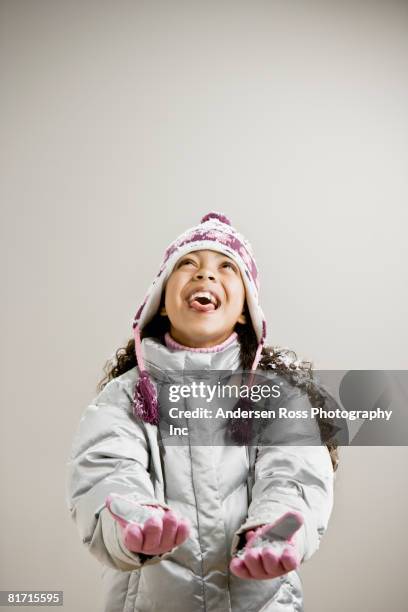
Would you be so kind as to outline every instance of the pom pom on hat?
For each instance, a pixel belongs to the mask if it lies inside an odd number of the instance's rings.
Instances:
[[[214,211],[213,211],[203,216],[200,222],[200,223],[204,223],[209,220],[212,219],[217,219],[223,223],[228,225],[231,226],[231,222],[230,221],[226,216],[221,213]]]

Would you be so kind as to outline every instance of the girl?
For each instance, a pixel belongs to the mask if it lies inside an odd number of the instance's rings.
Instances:
[[[334,473],[337,466],[336,443],[297,446],[251,445],[246,421],[232,422],[230,432],[236,443],[213,446],[192,444],[194,436],[200,436],[199,421],[187,418],[188,437],[180,444],[166,444],[162,405],[158,401],[158,384],[175,380],[176,372],[258,370],[281,374],[294,384],[297,399],[307,407],[321,401],[309,364],[292,360],[293,354],[265,347],[266,325],[258,297],[259,285],[258,274],[251,246],[223,214],[212,212],[203,217],[199,226],[185,231],[166,251],[161,267],[133,321],[133,338],[116,353],[117,362],[100,384],[99,393],[82,415],[68,464],[67,503],[85,547],[102,563],[105,592],[105,612],[290,612],[303,610],[302,587],[297,568],[318,549],[332,510]],[[184,408],[193,407],[192,398],[186,398]]]

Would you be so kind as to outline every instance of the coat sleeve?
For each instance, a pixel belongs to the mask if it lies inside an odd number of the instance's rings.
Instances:
[[[242,534],[249,529],[273,522],[289,510],[296,510],[303,515],[304,523],[297,533],[297,540],[302,562],[308,560],[319,547],[321,539],[326,531],[333,505],[334,474],[331,460],[327,447],[320,442],[320,435],[317,421],[313,418],[302,419],[296,418],[285,422],[280,419],[278,423],[274,422],[267,428],[266,443],[257,446],[256,453],[254,481],[247,519],[234,535],[231,551],[232,556],[243,543]],[[291,394],[290,405],[297,410],[310,411],[311,406],[307,393],[296,390]]]
[[[82,542],[93,556],[105,565],[125,571],[131,571],[139,568],[144,564],[158,563],[161,557],[132,553],[123,544],[121,536],[120,526],[105,506],[106,497],[111,493],[117,493],[143,504],[158,504],[149,472],[149,457],[148,444],[141,424],[129,413],[130,401],[123,384],[113,378],[85,410],[74,438],[67,467],[66,494],[66,502]],[[169,508],[165,504],[159,503],[162,508]]]

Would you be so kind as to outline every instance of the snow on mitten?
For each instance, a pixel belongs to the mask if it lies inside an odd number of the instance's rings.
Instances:
[[[190,534],[190,524],[188,520],[180,518],[172,509],[162,507],[158,504],[142,504],[116,494],[111,494],[106,499],[105,504],[110,513],[120,526],[124,545],[129,551],[149,555],[159,555],[172,550],[184,542]]]
[[[300,554],[296,547],[296,533],[305,521],[300,513],[291,511],[286,513],[274,522],[246,532],[246,545],[237,552],[230,564],[231,571],[240,578],[255,579],[272,579],[295,569],[300,565]]]

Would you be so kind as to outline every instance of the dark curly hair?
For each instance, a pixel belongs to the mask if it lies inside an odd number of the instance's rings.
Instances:
[[[268,370],[272,369],[289,381],[289,383],[307,392],[312,406],[317,407],[323,407],[326,401],[325,396],[314,379],[312,363],[298,359],[296,353],[292,350],[281,347],[263,346],[258,368],[262,370]],[[106,362],[104,368],[105,377],[97,384],[97,391],[100,392],[108,382],[131,369],[137,365],[134,338],[130,338],[125,347],[117,349],[114,358]],[[241,366],[243,370],[250,370],[259,344],[252,324],[247,305],[245,300],[246,324],[237,323],[234,328],[237,333],[240,344],[240,354]],[[164,294],[163,292],[161,303],[156,314],[152,319],[141,331],[141,338],[152,337],[164,344],[164,334],[171,329],[168,317],[159,314],[160,309],[164,302]],[[319,428],[329,452],[334,472],[338,469],[339,461],[338,444],[331,436],[331,424],[317,417]]]

